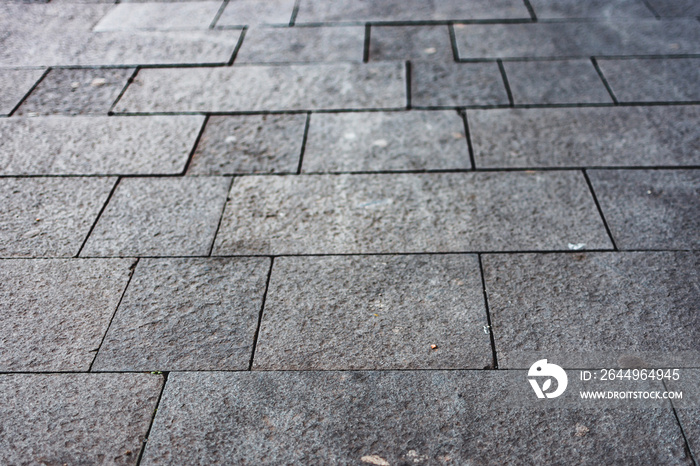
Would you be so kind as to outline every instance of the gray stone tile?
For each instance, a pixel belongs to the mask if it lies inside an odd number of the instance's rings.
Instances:
[[[668,248],[691,249],[700,247],[700,215],[698,215],[700,204],[700,170],[592,170],[589,175],[604,214],[617,245],[623,249],[664,249]]]
[[[531,19],[524,3],[514,0],[477,0],[455,1],[426,2],[419,0],[388,0],[379,2],[370,0],[362,0],[351,2],[330,2],[323,0],[301,0],[299,9],[295,24],[308,22],[312,23],[323,22],[358,22],[403,21],[453,20]]]
[[[188,174],[233,174],[256,173],[296,173],[302,148],[303,137],[307,115],[251,115],[249,116],[214,116],[209,119],[190,164]]]
[[[165,30],[208,29],[222,5],[222,1],[195,1],[193,2],[158,3],[125,3],[116,5],[95,26],[94,31],[113,31],[117,30],[128,31],[143,29],[158,30]]]
[[[549,57],[556,58],[632,55],[680,55],[700,52],[700,22],[685,19],[661,21],[651,20],[613,20],[574,22],[546,22],[515,24],[492,24],[454,25],[457,44],[460,59]],[[578,5],[589,5],[589,2],[579,2]]]
[[[673,404],[689,446],[696,459],[700,454],[700,409],[697,404],[700,399],[700,384],[697,383],[700,378],[700,369],[686,369],[679,371],[681,377],[676,381],[671,380],[664,382],[670,391],[678,390],[683,392],[684,400],[674,400]]]
[[[478,168],[578,167],[609,166],[669,166],[700,165],[700,108],[695,106],[654,106],[650,107],[628,107],[471,110],[467,112],[475,161]]]
[[[283,257],[275,259],[254,359],[254,369],[273,370],[424,369],[482,369],[492,365],[492,353],[489,335],[483,331],[487,323],[478,259],[472,255],[434,255],[382,256]]]
[[[107,174],[177,174],[183,171],[204,119],[202,116],[97,117],[59,117],[15,118],[0,120],[0,175],[50,175],[69,174],[84,175]]]
[[[0,304],[3,310],[0,320],[0,338],[3,350],[0,354],[0,371],[84,371],[88,370],[126,286],[134,259],[39,259],[35,260],[19,259],[2,259],[0,263]]]
[[[244,66],[178,69],[142,69],[115,108],[117,112],[168,112],[296,110],[402,108],[406,106],[405,85],[405,68],[403,63],[378,63],[374,64],[332,64],[277,66]]]
[[[433,60],[446,62],[453,60],[452,46],[447,26],[372,26],[370,32],[369,61],[394,60]]]
[[[468,106],[508,105],[509,101],[499,69],[496,63],[447,63],[413,62],[411,76],[411,97],[412,105],[418,107],[445,107]]]
[[[648,0],[649,5],[653,8],[656,13],[662,17],[696,17],[700,16],[700,4],[695,0]]]
[[[654,18],[652,11],[646,7],[643,0],[590,0],[583,2],[576,0],[529,0],[538,19],[594,18]]]
[[[156,406],[163,382],[163,376],[147,374],[19,374],[0,376],[0,417],[2,424],[0,461],[4,464],[136,464]]]
[[[302,63],[325,62],[362,62],[364,47],[364,27],[307,27],[281,28],[252,28],[248,30],[242,45],[235,59],[235,63]]]
[[[223,177],[187,177],[183,178],[127,178],[121,180],[106,208],[85,245],[82,256],[128,256],[132,255],[167,256],[206,255],[212,243],[231,179]]]
[[[17,110],[16,115],[28,115],[32,116],[60,114],[71,115],[106,115],[133,73],[134,69],[52,69],[32,93]]]
[[[599,65],[617,99],[622,102],[641,102],[700,101],[700,59],[637,59],[633,60],[599,60]]]
[[[450,252],[501,250],[567,249],[569,244],[585,243],[589,249],[611,247],[582,174],[574,172],[512,173],[447,173],[379,175],[311,175],[299,177],[260,176],[237,179],[233,185],[214,249],[216,254],[256,254]]]
[[[40,79],[44,72],[44,69],[0,69],[0,116],[8,116],[12,111],[21,101],[30,90],[35,83]]]
[[[507,400],[511,392],[524,385],[529,390],[524,372],[516,371],[254,372],[231,373],[175,373],[170,376],[150,434],[142,464],[187,463],[268,464],[560,464],[574,461],[585,464],[693,464],[684,449],[683,437],[669,405],[654,411],[631,405],[606,409],[577,402],[565,409],[549,409],[539,406],[523,407]],[[588,428],[588,435],[577,436],[577,424]]]
[[[270,263],[269,258],[224,258],[198,259],[143,259],[139,263],[95,361],[93,370],[102,371],[238,370],[248,370]]]
[[[268,0],[264,2],[257,0],[230,0],[216,24],[216,26],[236,26],[270,24],[283,25],[288,25],[291,20],[295,4],[295,0]]]
[[[612,100],[603,83],[592,64],[589,60],[566,60],[564,61],[543,61],[505,62],[504,66],[513,97],[514,104],[565,104],[588,103],[612,103]]]
[[[116,180],[115,178],[0,178],[0,198],[4,200],[0,212],[0,256],[5,257],[73,256],[78,253],[83,242],[106,200]]]
[[[462,118],[454,111],[409,111],[411,112],[386,113],[382,112],[360,113],[317,114],[311,116],[302,170],[306,172],[340,172],[442,169],[467,169],[471,167]]]
[[[583,367],[576,364],[601,364],[593,367],[605,367],[616,364],[621,355],[629,353],[658,353],[671,357],[680,352],[700,351],[700,318],[696,310],[700,304],[700,255],[692,253],[654,252],[645,253],[627,252],[605,253],[484,255],[483,265],[499,368],[528,368],[538,353],[572,367]],[[698,364],[697,360],[685,364]]]

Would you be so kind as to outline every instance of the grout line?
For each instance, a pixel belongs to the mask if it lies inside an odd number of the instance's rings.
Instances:
[[[446,25],[451,23],[464,24],[492,24],[496,25],[500,24],[504,25],[513,24],[531,23],[532,19],[528,17],[511,19],[480,19],[458,18],[434,20],[398,20],[394,21],[388,20],[371,20],[372,26],[435,26]],[[367,20],[341,20],[339,21],[312,21],[295,24],[295,26],[302,27],[337,27],[360,26],[364,24]],[[563,19],[556,22],[570,22],[575,19]],[[591,22],[588,18],[580,21]]]
[[[295,26],[296,19],[300,5],[300,0],[295,0],[294,6],[292,12],[288,26],[291,27]]]
[[[591,194],[600,216],[603,222],[604,226],[612,244],[615,251],[619,251],[607,221],[605,217],[601,206],[598,200],[591,181],[585,168],[582,172]]]
[[[456,35],[454,29],[454,24],[450,23],[448,26],[448,32],[450,40],[451,47],[454,61],[458,62],[460,61],[457,42],[456,41]]]
[[[218,233],[220,229],[224,214],[229,200],[230,192],[236,177],[232,176],[230,181],[226,192],[226,196],[217,225],[216,229],[213,236],[211,244],[206,257],[211,257]]]
[[[241,31],[238,41],[235,47],[229,60],[226,64],[226,66],[232,66],[242,45],[248,29],[246,25]]]
[[[49,73],[53,69],[52,67],[48,67],[36,82],[31,87],[22,98],[9,113],[7,116],[7,118],[11,117],[27,99],[31,94],[39,85]]]
[[[642,2],[651,12],[658,21],[659,19],[660,21],[661,17],[658,13],[653,7],[650,3],[649,0],[642,0]]]
[[[141,448],[136,462],[136,466],[139,466],[142,460],[147,444],[148,439],[155,420],[156,415],[160,405],[168,378],[170,371],[162,371],[163,379],[163,384],[155,406],[153,414],[147,430],[141,444]]]
[[[125,84],[120,92],[117,96],[115,100],[110,107],[107,113],[108,116],[113,116],[114,112],[113,111],[117,104],[125,93],[128,87],[132,84],[138,73],[141,67],[136,66],[130,77],[127,80]]]
[[[224,0],[223,2],[209,26],[209,29],[213,29],[223,13],[228,4],[229,0]]]
[[[460,112],[460,114],[462,119],[465,132],[465,136],[467,143],[470,161],[472,170],[476,170],[476,166],[474,153],[471,138],[470,130],[468,122],[466,110]]]
[[[363,63],[369,62],[370,54],[370,45],[371,27],[370,23],[365,23],[365,31],[363,49]]]
[[[122,178],[123,177],[117,177],[117,179],[109,193],[104,203],[98,213],[93,223],[81,245],[78,252],[75,257],[79,257],[87,242],[96,227],[97,224],[102,215],[113,196]]]
[[[210,117],[208,114],[206,114],[199,131],[195,139],[183,169],[179,175],[182,176],[186,175],[189,168],[193,159],[194,155],[204,133]]]
[[[297,168],[296,175],[301,174],[303,160],[305,152],[310,124],[311,112],[309,112],[306,119],[305,126],[302,139],[302,144],[300,154],[299,163]]]
[[[482,261],[481,254],[477,254],[480,275],[481,279],[484,302],[488,328],[492,350],[492,369],[498,369],[498,364],[497,353],[491,318],[486,285]]]
[[[596,72],[603,83],[612,100],[615,105],[619,105],[618,101],[612,90],[612,89],[599,66],[595,57],[589,57],[592,63]]]
[[[411,95],[411,72],[412,70],[411,63],[408,59],[405,63],[406,83],[406,109],[410,110],[412,108]]]
[[[510,107],[514,107],[514,102],[513,97],[509,83],[504,66],[502,60],[498,59],[497,62],[498,66],[505,88],[508,98]]]
[[[681,421],[674,404],[673,399],[669,399],[672,411],[676,420],[681,433],[682,437],[684,441],[686,453],[693,463],[693,465],[698,466],[698,462],[694,455]],[[663,378],[662,383],[664,390],[668,392],[669,390],[665,380]]]
[[[529,0],[523,0],[526,7],[530,15],[533,22],[537,22],[539,20],[538,19],[534,10]]]
[[[267,277],[265,288],[262,299],[256,330],[254,336],[253,345],[249,365],[248,371],[252,371],[254,356],[256,351],[257,343],[261,326],[264,310],[270,282],[275,257],[273,255],[270,259],[270,264]]]

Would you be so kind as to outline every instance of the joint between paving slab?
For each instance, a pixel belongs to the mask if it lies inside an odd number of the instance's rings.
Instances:
[[[293,27],[295,26],[296,18],[298,14],[300,4],[300,0],[295,0],[295,2],[292,11],[289,23],[289,27]]]
[[[309,112],[306,117],[304,130],[302,138],[301,148],[300,153],[298,166],[296,172],[297,175],[301,174],[302,167],[307,141],[310,124],[311,112]]]
[[[232,66],[242,45],[248,29],[246,25],[241,31],[240,35],[239,36],[238,41],[227,64],[227,66]]]
[[[209,246],[207,257],[211,257],[218,233],[221,226],[226,207],[228,203],[231,190],[236,177],[232,176],[227,189],[226,193],[226,198],[219,217],[216,229],[215,230],[210,247]]]
[[[270,257],[270,264],[266,281],[265,289],[263,295],[256,330],[254,334],[253,344],[248,369],[248,371],[252,371],[254,359],[255,354],[260,330],[265,307],[266,299],[268,293],[275,256],[267,256]]]
[[[492,351],[492,369],[498,369],[498,365],[497,352],[496,348],[490,311],[484,273],[482,261],[481,254],[477,254],[478,261],[479,265],[479,272],[481,277],[482,289],[484,301],[487,320],[488,329]]]
[[[115,115],[113,111],[115,107],[122,97],[128,88],[133,82],[141,67],[137,66],[127,80],[125,84],[110,107],[107,113],[108,116],[112,116]]]
[[[210,24],[208,28],[213,30],[228,4],[229,0],[224,0],[221,5],[214,18]]]
[[[528,11],[533,22],[537,22],[539,20],[538,19],[534,10],[529,0],[523,0],[524,4]]]
[[[598,200],[591,182],[586,169],[582,169],[582,172],[599,214],[603,222],[604,226],[612,244],[615,251],[619,251],[607,221],[605,217],[601,206]]]
[[[618,100],[614,94],[612,89],[608,82],[599,66],[595,57],[590,57],[591,62],[596,72],[601,80],[613,102],[615,105],[619,105]]]
[[[370,23],[366,23],[365,26],[364,32],[363,55],[363,63],[368,63],[370,56],[370,45],[371,27]]]
[[[497,62],[498,66],[505,88],[508,98],[510,107],[514,107],[514,102],[513,97],[509,83],[504,66],[502,60],[498,59]]]
[[[648,0],[642,0],[643,4],[648,8],[657,20],[659,20],[662,18]]]
[[[8,118],[12,116],[44,79],[53,68],[49,66],[40,77],[31,87],[9,113],[7,116]]]
[[[120,182],[123,177],[117,177],[116,182],[115,182],[106,199],[98,213],[88,232],[83,241],[75,257],[79,257],[83,250],[89,238],[95,229],[98,222],[110,201]]]
[[[162,399],[169,375],[170,371],[162,371],[163,381],[161,389],[157,399],[155,408],[151,417],[150,422],[144,437],[141,443],[141,448],[136,462],[136,466],[139,466],[142,460],[147,444],[154,421]]]
[[[471,139],[470,131],[468,122],[466,109],[458,112],[462,120],[465,133],[465,137],[467,144],[470,161],[472,171],[476,170],[476,166],[474,153],[472,144]]]
[[[450,23],[448,26],[448,36],[449,34],[451,48],[454,61],[458,63],[460,60],[458,50],[458,46],[456,40],[456,35],[454,29],[454,24]]]
[[[406,109],[410,110],[412,108],[411,103],[411,63],[408,59],[405,63],[406,85]]]
[[[188,171],[197,148],[203,135],[209,120],[210,116],[206,114],[204,120],[196,137],[193,145],[189,153],[184,167],[180,175],[186,175]]]
[[[673,399],[668,399],[673,413],[681,433],[682,437],[684,441],[684,445],[686,454],[691,460],[693,462],[694,466],[698,466],[698,462],[694,455],[681,421],[674,404]],[[663,379],[661,381],[665,391],[669,391],[666,381]]]

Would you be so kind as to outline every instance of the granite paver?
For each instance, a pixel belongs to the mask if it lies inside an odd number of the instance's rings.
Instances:
[[[590,0],[583,2],[576,0],[529,0],[538,19],[594,18],[654,18],[652,11],[646,6],[643,0]]]
[[[0,69],[0,116],[8,116],[41,77],[44,73],[44,69]]]
[[[470,169],[471,165],[462,117],[454,111],[412,111],[402,112],[343,113],[311,116],[302,169],[303,172],[341,172],[442,169]]]
[[[218,258],[206,259],[194,258],[190,259],[142,259],[137,266],[127,292],[114,318],[93,366],[95,371],[238,370],[248,369],[270,263],[268,258]]]
[[[0,461],[5,464],[136,464],[164,383],[163,376],[146,374],[18,374],[0,376]]]
[[[697,249],[700,244],[700,170],[590,170],[589,175],[603,212],[617,245],[622,249]]]
[[[128,31],[144,29],[157,30],[171,30],[208,29],[222,5],[222,1],[197,1],[195,2],[182,2],[126,3],[120,3],[110,10],[97,24],[93,29],[98,32],[119,30]]]
[[[678,381],[668,380],[665,383],[669,390],[675,390],[682,391],[686,400],[674,400],[673,404],[689,446],[696,459],[700,454],[700,408],[697,403],[700,398],[700,391],[697,381],[700,377],[700,369],[684,369]]]
[[[695,0],[648,0],[648,3],[658,15],[664,18],[667,17],[696,17],[700,16],[700,4]]]
[[[230,179],[225,177],[188,177],[184,178],[126,178],[121,180],[85,245],[82,256],[124,256],[135,255],[158,256],[181,256],[206,255],[210,249],[225,200]]]
[[[700,59],[679,59],[641,59],[619,60],[599,60],[599,65],[613,92],[620,102],[677,102],[700,101]]]
[[[106,200],[117,178],[0,178],[0,198],[4,200],[0,207],[0,257],[10,257],[73,256],[78,253],[89,231]]]
[[[115,112],[193,112],[208,111],[212,112],[239,111],[347,109],[402,108],[406,106],[405,64],[392,62],[371,64],[331,64],[276,66],[265,66],[253,65],[228,67],[175,69],[145,69],[140,71],[115,108]]]
[[[295,0],[268,0],[264,2],[257,0],[229,0],[221,16],[215,26],[228,26],[279,25],[288,25],[291,20],[294,9]]]
[[[700,319],[696,310],[700,304],[700,254],[684,252],[651,252],[599,253],[592,252],[576,254],[544,254],[484,255],[483,265],[499,368],[529,368],[537,353],[573,367],[615,367],[622,355],[640,353],[658,353],[657,367],[671,367],[670,362],[681,363],[691,367],[700,363],[700,358],[696,357],[681,362],[673,359],[678,354],[684,352],[700,353]]]
[[[383,256],[284,257],[275,259],[255,354],[253,369],[275,370],[381,369],[481,369],[491,366],[492,356],[489,335],[483,331],[487,321],[478,261],[474,255],[435,255]]]
[[[372,26],[370,32],[369,61],[392,60],[422,60],[451,61],[453,57],[452,46],[447,26]]]
[[[0,371],[84,371],[88,370],[126,286],[134,259],[47,259],[43,260],[3,259],[0,263],[0,339],[3,349],[0,355]]]
[[[475,161],[478,168],[578,167],[613,166],[669,166],[700,165],[700,108],[696,106],[644,107],[558,108],[469,110],[467,114]]]
[[[587,103],[613,103],[611,98],[590,60],[565,60],[563,61],[540,61],[506,62],[504,66],[509,83],[515,105],[524,104],[564,104]]]
[[[188,174],[212,174],[277,173],[296,173],[298,168],[307,116],[303,115],[250,115],[248,116],[214,116],[209,119],[192,159]]]
[[[0,121],[0,175],[49,175],[64,174],[83,175],[106,174],[178,174],[184,169],[204,119],[202,116],[107,117],[59,117],[13,118]]]
[[[609,248],[610,243],[583,176],[575,172],[515,173],[451,173],[372,175],[308,175],[301,177],[258,176],[237,179],[231,190],[214,248],[214,254],[394,253],[406,252],[455,252],[497,250],[502,251],[546,249],[568,250],[568,244],[586,244],[588,248]]]

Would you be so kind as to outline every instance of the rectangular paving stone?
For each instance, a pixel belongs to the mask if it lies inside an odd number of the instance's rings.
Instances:
[[[700,369],[685,369],[680,371],[680,378],[676,381],[671,380],[665,382],[669,391],[683,391],[684,400],[674,400],[673,404],[691,451],[696,459],[700,454],[700,410],[697,404],[697,400],[700,400],[700,391],[698,381],[700,378]]]
[[[17,374],[0,376],[0,447],[0,461],[4,464],[137,464],[164,381],[162,375],[142,374]]]
[[[599,60],[599,65],[613,92],[620,102],[669,102],[700,101],[700,59],[636,59],[632,60]]]
[[[379,63],[375,64],[335,64],[272,66],[244,66],[177,69],[142,69],[115,108],[115,112],[215,112],[238,111],[345,109],[403,108],[406,104],[404,63]]]
[[[295,0],[267,0],[263,2],[256,0],[230,0],[227,4],[215,26],[229,26],[262,25],[266,24],[271,25],[287,25],[290,23],[295,5]]]
[[[3,311],[0,315],[0,339],[3,349],[0,353],[0,371],[88,371],[127,283],[134,259],[34,259],[2,259],[0,263],[0,304]]]
[[[659,353],[668,361],[680,352],[700,352],[700,318],[696,311],[700,303],[700,257],[697,253],[663,252],[613,252],[605,253],[488,255],[482,258],[499,368],[528,368],[538,353],[572,367],[618,367],[620,355],[640,353]],[[697,359],[684,362],[690,366],[699,363]]]
[[[697,248],[700,244],[700,171],[692,170],[592,170],[589,174],[596,195],[616,243],[621,249],[665,249],[669,248],[688,249]]]
[[[298,168],[307,116],[294,114],[286,115],[213,116],[209,119],[190,164],[188,174],[213,174],[278,173],[296,173]]]
[[[202,116],[97,117],[64,117],[16,118],[0,120],[0,174],[7,175],[78,174],[83,175],[106,174],[178,174],[183,171],[204,119]]]
[[[223,177],[188,177],[184,178],[127,178],[121,180],[88,240],[81,254],[85,256],[166,256],[207,255],[210,249],[225,200],[230,179]]]
[[[612,100],[603,83],[592,64],[589,60],[567,60],[563,61],[541,61],[505,62],[504,66],[515,105],[526,104],[553,104],[612,103]]]
[[[52,69],[16,111],[16,115],[26,115],[30,116],[63,114],[68,115],[106,115],[126,85],[135,70],[131,69],[115,68],[117,69]]]
[[[478,168],[578,167],[611,166],[669,166],[700,165],[700,108],[693,106],[653,106],[643,107],[512,109],[469,110],[467,114],[475,161]]]
[[[424,2],[420,0],[389,0],[380,2],[369,0],[361,0],[350,2],[330,2],[322,0],[301,0],[296,23],[341,22],[417,21],[444,20],[485,20],[508,19],[531,19],[524,3],[514,0],[479,0]]]
[[[654,18],[652,11],[646,6],[643,0],[590,0],[583,2],[576,0],[529,0],[538,19],[594,18]]]
[[[0,198],[4,200],[0,207],[0,257],[74,256],[78,253],[96,218],[107,199],[116,179],[112,178],[0,178]]]
[[[302,169],[303,172],[341,172],[442,169],[470,169],[471,165],[461,116],[454,111],[411,111],[407,112],[337,113],[311,116]]]
[[[137,268],[96,358],[93,370],[102,371],[236,370],[248,370],[270,264],[269,258],[198,258],[194,259],[141,259]]]
[[[660,21],[650,19],[646,20],[622,20],[546,22],[514,24],[488,24],[454,25],[456,43],[460,59],[551,57],[556,58],[588,58],[592,56],[646,55],[680,55],[700,52],[700,23],[686,19]],[[579,2],[578,5],[590,5],[590,2]]]
[[[44,69],[0,69],[0,116],[8,116],[31,89],[44,73]]]
[[[522,386],[531,392],[524,371],[500,371],[253,372],[231,373],[171,373],[148,440],[142,464],[184,463],[269,464],[557,464],[569,462],[588,464],[693,464],[685,450],[683,437],[669,405],[653,411],[629,404],[607,409],[575,402],[568,409],[546,409],[543,405],[523,407],[507,401],[510,394]]]
[[[648,3],[655,12],[662,17],[695,17],[700,16],[700,4],[695,0],[648,0]]]
[[[364,47],[364,27],[307,27],[281,28],[252,28],[247,31],[242,45],[236,56],[235,63],[303,63],[336,62],[362,62]]]
[[[265,370],[434,369],[484,368],[492,366],[492,353],[489,334],[483,331],[487,323],[478,259],[472,255],[429,255],[381,256],[280,257],[275,259],[252,368]]]
[[[508,105],[509,101],[497,63],[435,63],[427,62],[415,62],[411,64],[411,102],[414,107],[444,107]]]
[[[120,3],[110,10],[97,24],[93,30],[98,32],[119,30],[128,31],[143,29],[158,30],[169,30],[208,29],[222,5],[222,1],[195,1],[193,2],[158,3]]]
[[[453,60],[452,46],[447,26],[372,26],[370,32],[369,61],[394,60],[424,60],[447,61]]]
[[[259,176],[237,179],[232,187],[214,248],[215,254],[265,254],[455,252],[497,250],[568,249],[568,244],[585,243],[588,248],[606,248],[611,246],[583,176],[576,172],[513,173],[447,173],[376,175],[311,175],[299,177]]]

